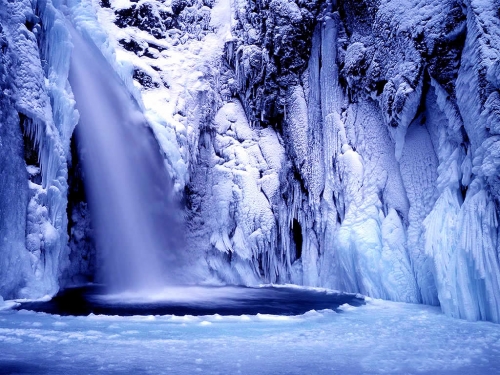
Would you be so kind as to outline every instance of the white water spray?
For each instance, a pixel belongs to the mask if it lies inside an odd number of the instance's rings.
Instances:
[[[79,142],[83,147],[82,158],[85,174],[84,179],[96,234],[97,247],[103,262],[100,276],[113,292],[131,290],[149,293],[175,281],[168,277],[168,269],[178,266],[181,233],[177,217],[180,211],[171,198],[172,184],[164,165],[158,145],[138,105],[126,89],[122,82],[94,44],[86,40],[74,29],[72,33],[74,48],[71,61],[70,81],[76,101],[76,106],[80,113],[80,122],[77,128]]]

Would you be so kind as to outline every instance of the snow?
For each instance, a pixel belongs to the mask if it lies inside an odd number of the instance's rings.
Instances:
[[[209,79],[217,68],[217,60],[222,53],[225,39],[229,32],[227,20],[230,15],[228,1],[219,1],[213,9],[214,17],[210,18],[210,27],[217,28],[215,32],[199,34],[194,30],[188,32],[171,30],[161,39],[157,39],[147,32],[136,27],[120,28],[114,24],[115,16],[113,9],[101,8],[98,1],[82,1],[82,5],[96,10],[97,19],[92,20],[92,28],[106,41],[102,48],[116,51],[116,57],[109,58],[118,68],[124,82],[131,82],[132,69],[139,69],[149,75],[158,86],[154,88],[143,88],[135,81],[133,88],[129,87],[145,110],[145,115],[158,140],[165,155],[165,160],[178,192],[182,191],[189,178],[188,171],[191,164],[196,158],[200,123],[203,119],[203,112],[210,111],[211,103],[203,103],[203,98],[210,94]],[[153,53],[154,57],[139,56],[120,45],[119,40],[135,41],[143,45],[149,46],[148,51],[152,50],[152,46],[160,48],[161,52]],[[115,8],[129,8],[133,3],[128,1],[111,2]],[[205,12],[207,9],[193,7],[192,12]]]
[[[224,105],[217,113],[214,120],[214,125],[217,132],[213,145],[215,155],[211,156],[210,164],[213,169],[208,177],[212,180],[208,186],[206,194],[214,198],[204,200],[202,208],[205,211],[218,213],[207,225],[211,244],[220,252],[230,252],[242,261],[241,269],[230,270],[227,266],[216,271],[231,273],[235,271],[238,277],[245,277],[247,282],[256,285],[257,279],[253,267],[258,267],[254,261],[262,256],[263,251],[276,240],[276,223],[269,203],[275,198],[279,184],[279,174],[284,152],[275,133],[269,129],[262,131],[262,135],[250,127],[245,117],[243,109],[237,101]],[[274,282],[276,277],[270,270],[269,281]],[[276,262],[271,257],[270,262]]]
[[[6,89],[11,92],[11,106],[21,114],[20,120],[10,114],[6,123],[10,127],[20,125],[29,142],[23,146],[38,154],[37,166],[27,166],[15,158],[9,157],[13,164],[20,166],[3,194],[19,194],[18,201],[23,201],[24,208],[18,207],[14,201],[4,207],[6,214],[15,218],[19,213],[12,213],[11,208],[25,214],[24,224],[18,224],[18,231],[25,232],[29,249],[23,248],[19,235],[6,228],[4,242],[10,244],[1,246],[2,259],[7,261],[5,266],[14,265],[9,271],[1,272],[0,293],[6,296],[34,297],[58,292],[58,278],[66,265],[67,222],[66,211],[67,197],[67,160],[69,156],[69,139],[77,120],[73,107],[74,103],[66,83],[71,47],[62,14],[58,12],[49,0],[37,9],[38,15],[34,14],[31,2],[21,1],[2,5],[7,10],[0,15],[3,26],[3,32],[8,45],[8,55],[14,55],[17,63],[5,65],[11,78]],[[11,154],[22,156],[17,150],[23,147],[18,137]],[[11,190],[15,179],[17,187],[16,192]],[[10,142],[15,142],[15,134],[11,133]],[[31,32],[26,26],[33,23]],[[26,167],[31,176],[26,175]],[[8,136],[3,141],[9,141]],[[40,33],[44,33],[43,40]]]
[[[498,357],[500,333],[498,325],[486,322],[471,323],[446,317],[435,307],[390,302],[370,299],[365,306],[355,308],[344,306],[339,314],[330,310],[312,311],[296,316],[257,315],[229,316],[142,316],[126,317],[112,316],[64,317],[24,311],[0,311],[0,361],[3,370],[14,372],[63,374],[70,370],[79,373],[93,372],[106,373],[127,372],[184,374],[199,371],[207,374],[228,373],[298,374],[306,372],[356,374],[397,373],[418,374],[474,374],[493,373],[500,368]]]
[[[19,305],[19,304],[14,301],[8,300],[9,301],[4,301],[4,300],[1,296],[0,298],[0,311],[5,310],[9,310]]]

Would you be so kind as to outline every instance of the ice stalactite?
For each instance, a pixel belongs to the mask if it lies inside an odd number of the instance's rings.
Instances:
[[[304,76],[304,88],[307,93],[306,110],[288,120],[285,132],[290,131],[292,140],[288,144],[294,156],[301,147],[307,149],[302,166],[297,165],[308,193],[300,217],[300,226],[310,229],[304,232],[304,244],[302,265],[305,285],[324,285],[345,290],[359,291],[375,296],[400,300],[416,301],[418,297],[405,244],[405,230],[397,211],[407,216],[408,204],[398,168],[390,138],[375,103],[360,103],[349,106],[348,97],[340,85],[340,69],[338,65],[338,42],[344,30],[338,13],[329,13],[318,26],[313,35],[310,62]],[[365,52],[362,47],[357,59],[353,57],[349,70],[352,74],[359,69]],[[308,130],[293,131],[290,126],[303,117],[308,121]],[[290,103],[296,112],[300,106],[296,105],[299,96]],[[304,133],[302,142],[296,135]]]
[[[26,238],[25,246],[27,255],[18,255],[15,263],[24,263],[28,261],[29,266],[24,266],[24,272],[19,275],[20,281],[11,294],[31,298],[55,293],[59,287],[58,278],[66,265],[67,223],[66,211],[67,197],[67,169],[66,162],[69,149],[69,139],[76,122],[71,96],[67,89],[66,82],[71,46],[62,16],[50,1],[33,4],[29,1],[2,4],[2,19],[9,48],[16,57],[17,63],[9,73],[13,79],[11,83],[15,108],[21,115],[21,126],[26,137],[24,148],[36,153],[36,159],[29,158],[27,162],[34,162],[39,165],[27,166],[32,176],[40,174],[42,178],[33,177],[29,183],[29,201],[27,205]]]
[[[285,258],[289,253],[285,248],[291,241],[280,243],[285,237],[278,237],[279,231],[272,208],[278,208],[282,199],[279,193],[280,182],[284,160],[284,151],[280,140],[276,133],[270,129],[253,130],[248,124],[241,104],[236,101],[225,104],[215,116],[213,133],[206,134],[200,144],[199,166],[192,178],[191,183],[194,189],[191,193],[193,215],[201,220],[207,220],[203,226],[197,228],[198,246],[203,246],[203,237],[213,250],[208,250],[207,263],[212,272],[223,281],[240,284],[254,284],[262,280],[269,282],[284,282],[289,273],[291,260]]]
[[[466,4],[467,30],[461,64],[456,82],[456,103],[437,82],[432,81],[438,106],[429,117],[441,112],[444,119],[436,119],[435,132],[439,141],[437,151],[440,160],[438,184],[440,195],[431,213],[425,220],[426,251],[432,256],[440,303],[444,312],[452,316],[474,320],[482,319],[499,322],[500,301],[499,296],[498,229],[498,197],[496,199],[498,167],[495,157],[496,128],[499,116],[495,114],[495,97],[499,94],[494,72],[499,57],[497,52],[488,46],[498,44],[498,21],[492,15],[492,4],[484,4],[471,1]],[[465,141],[460,130],[462,126],[467,135]],[[492,32],[485,35],[483,27],[488,27]]]

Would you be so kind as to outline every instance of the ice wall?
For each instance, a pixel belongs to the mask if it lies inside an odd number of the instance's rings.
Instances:
[[[233,58],[239,93],[248,118],[260,117],[260,124],[265,125],[274,120],[284,139],[285,153],[292,164],[286,176],[301,186],[293,203],[285,200],[285,205],[298,204],[296,216],[302,232],[300,269],[303,284],[327,286],[394,300],[441,305],[445,313],[462,318],[498,321],[499,300],[498,237],[498,168],[495,151],[497,129],[498,69],[498,2],[401,1],[325,3],[319,8],[302,5],[298,13],[293,2],[273,2],[278,8],[267,9],[258,1],[241,4],[236,12],[238,41],[229,46],[228,62]],[[293,22],[308,12],[316,14],[318,22],[314,32],[304,34]],[[270,114],[264,103],[273,93],[276,81],[283,87],[277,101],[284,109]],[[281,37],[285,34],[291,37],[285,42],[300,47],[305,41],[311,49],[300,49],[287,55]],[[291,229],[289,217],[274,210],[278,226]],[[274,22],[263,27],[265,15]],[[257,17],[248,8],[260,10]],[[299,67],[300,79],[292,73]],[[286,191],[288,184],[281,183],[280,189]],[[299,64],[307,58],[309,64]],[[275,34],[269,39],[268,30]]]
[[[14,107],[14,98],[8,96],[9,90],[12,91],[12,78],[10,71],[15,61],[15,56],[8,42],[4,24],[5,22],[2,16],[0,40],[1,47],[0,78],[0,85],[2,93],[0,97],[0,223],[1,240],[0,245],[1,260],[0,265],[0,294],[7,298],[12,298],[23,282],[23,278],[29,270],[29,260],[25,245],[26,217],[26,209],[28,202],[28,174],[24,157],[23,135],[19,123],[20,119]]]
[[[2,266],[0,274],[0,294],[6,297],[18,297],[33,298],[55,293],[59,286],[58,279],[62,270],[67,264],[67,218],[66,214],[67,164],[69,140],[77,119],[66,80],[71,46],[62,16],[51,1],[36,3],[28,1],[9,2],[1,2],[0,20],[2,27],[2,53],[4,77],[3,84],[5,88],[2,101],[5,114],[2,118],[2,154],[2,174],[9,174],[8,178],[2,179],[2,221],[10,223],[2,227],[3,241],[0,250],[2,257]]]

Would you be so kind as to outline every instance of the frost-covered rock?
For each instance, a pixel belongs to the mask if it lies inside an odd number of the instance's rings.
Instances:
[[[13,195],[18,197],[13,201],[2,204],[2,216],[16,224],[16,229],[5,228],[2,232],[4,243],[0,249],[4,261],[0,275],[0,293],[7,297],[26,297],[31,298],[54,293],[59,289],[58,279],[66,265],[67,255],[67,159],[69,155],[69,139],[77,120],[66,78],[68,70],[71,46],[62,15],[49,0],[38,5],[28,1],[13,2],[3,2],[0,20],[2,27],[2,56],[9,79],[4,81],[4,91],[8,96],[3,102],[10,101],[11,107],[7,107],[2,127],[5,135],[1,141],[10,149],[2,159],[11,169],[14,164],[18,166],[6,180],[5,187],[2,191],[2,197]],[[36,178],[38,167],[27,166],[33,181],[29,182],[25,163],[39,164],[40,176]],[[20,127],[24,134],[24,146],[16,129]],[[21,231],[25,231],[25,239],[21,245]],[[24,219],[16,219],[18,214],[25,215]],[[23,156],[24,147],[24,162],[18,159]]]
[[[288,251],[280,249],[279,228],[273,209],[283,204],[280,192],[280,179],[286,166],[284,149],[278,135],[272,129],[253,130],[249,125],[241,105],[238,101],[225,104],[214,117],[214,133],[206,134],[200,153],[200,161],[190,186],[191,193],[193,221],[206,221],[197,231],[193,244],[209,255],[207,262],[211,270],[223,280],[234,283],[255,284],[264,280],[268,282],[285,282],[290,271],[290,260],[284,261]],[[267,250],[273,248],[278,249],[272,253]]]

